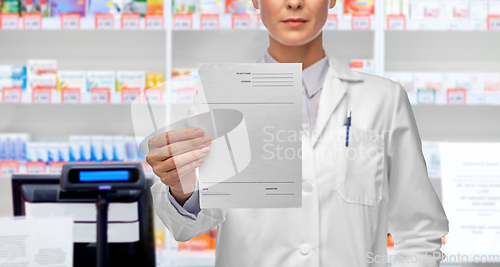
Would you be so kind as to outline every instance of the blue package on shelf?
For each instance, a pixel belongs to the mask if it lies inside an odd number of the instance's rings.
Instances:
[[[112,13],[111,11],[114,7],[114,5],[112,1],[106,0],[89,0],[89,7],[88,11],[90,15],[93,15],[97,13]]]
[[[26,159],[27,143],[29,140],[29,135],[27,134],[17,134],[16,136],[15,143],[16,141],[15,147],[16,145],[16,154],[15,159],[20,160],[24,160]]]
[[[27,81],[26,76],[22,77],[13,77],[12,80],[13,87],[21,87],[23,91],[25,91],[27,87]]]
[[[86,1],[84,0],[51,0],[51,16],[54,17],[60,17],[61,14],[68,13],[76,13],[80,14],[81,18],[86,16],[85,8],[86,10]]]
[[[100,162],[103,160],[103,140],[102,136],[92,136],[91,139],[91,158],[93,161]]]
[[[72,162],[80,161],[80,136],[70,136],[69,139],[69,161]]]
[[[0,78],[17,78],[26,77],[26,66],[18,65],[0,65]]]
[[[64,162],[68,162],[70,161],[69,150],[69,144],[67,143],[58,143],[58,149],[59,161]]]
[[[80,136],[80,160],[83,161],[90,161],[92,160],[91,155],[91,137],[89,136]]]
[[[2,134],[0,134],[0,160],[5,160],[6,158],[6,135]]]
[[[114,160],[117,161],[124,161],[125,159],[125,141],[123,136],[114,136],[113,139],[113,148]]]

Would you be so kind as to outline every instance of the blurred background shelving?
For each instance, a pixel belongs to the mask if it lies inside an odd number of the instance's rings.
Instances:
[[[190,6],[193,1],[164,2],[152,15],[146,12],[130,19],[138,24],[122,27],[123,15],[118,12],[111,17],[112,29],[100,30],[95,15],[90,13],[78,16],[79,28],[74,30],[65,30],[59,16],[30,18],[35,23],[29,27],[23,26],[27,16],[11,17],[2,14],[0,36],[0,65],[26,65],[30,59],[48,59],[57,61],[57,70],[110,71],[137,71],[163,73],[165,81],[182,74],[180,85],[163,88],[163,102],[156,105],[164,111],[166,121],[175,121],[186,115],[196,78],[196,68],[199,63],[221,63],[254,62],[266,52],[268,41],[268,32],[260,22],[259,13],[250,6],[250,1],[233,1],[244,3],[243,10],[236,10],[226,13],[223,7],[216,7],[202,15],[202,6]],[[433,104],[420,103],[418,89],[435,90],[435,88],[415,88],[414,73],[496,73],[500,74],[500,12],[486,0],[468,0],[468,16],[463,18],[464,1],[455,1],[462,11],[449,17],[448,7],[439,6],[436,12],[422,15],[415,10],[425,1],[435,12],[437,5],[433,1],[377,0],[373,7],[373,14],[359,16],[345,15],[342,8],[347,1],[337,1],[337,7],[330,12],[323,34],[325,52],[356,69],[383,76],[389,73],[410,73],[413,90],[408,91],[422,140],[426,142],[500,142],[500,92],[464,92],[468,100],[458,105],[447,105],[446,92],[436,95]],[[134,136],[134,129],[131,121],[130,104],[121,102],[121,93],[112,91],[111,104],[91,104],[89,92],[82,92],[82,104],[61,104],[54,100],[52,104],[31,103],[31,92],[23,93],[24,104],[0,102],[0,134],[29,133],[32,142],[62,142],[75,135]],[[180,245],[174,242],[161,223],[157,221],[159,266],[214,266],[214,245],[208,245],[214,234],[189,244]],[[433,176],[430,180],[441,197],[441,180]],[[156,19],[157,24],[149,26],[147,19]],[[7,25],[15,19],[17,27]],[[194,243],[199,245],[196,249],[191,249]],[[53,98],[60,98],[56,91]],[[202,247],[202,252],[196,250]],[[478,11],[482,7],[487,9]]]

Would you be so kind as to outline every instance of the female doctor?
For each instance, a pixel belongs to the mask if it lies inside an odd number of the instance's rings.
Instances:
[[[407,94],[400,85],[384,78],[356,72],[325,53],[322,46],[322,28],[327,19],[328,9],[335,6],[336,0],[253,0],[254,7],[260,9],[262,20],[269,32],[269,49],[258,63],[302,63],[303,71],[302,148],[303,176],[302,209],[200,209],[198,195],[195,169],[199,167],[210,150],[211,139],[200,128],[186,128],[167,132],[150,139],[147,161],[161,180],[151,188],[156,212],[177,241],[186,241],[217,227],[216,266],[233,267],[283,267],[302,266],[306,267],[329,266],[349,267],[386,266],[389,260],[396,266],[438,266],[441,259],[441,237],[448,232],[448,222],[440,202],[429,181],[421,147],[421,142]],[[346,111],[352,114],[349,148],[355,152],[349,157],[325,157],[325,151],[344,146],[345,139],[335,137],[341,133],[345,134]],[[387,258],[386,240],[389,231],[395,240],[395,254],[399,257]]]

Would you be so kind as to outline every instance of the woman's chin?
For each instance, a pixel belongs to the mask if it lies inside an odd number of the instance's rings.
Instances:
[[[304,45],[309,43],[316,38],[319,33],[315,35],[306,34],[299,32],[289,31],[291,32],[285,32],[278,34],[274,34],[270,33],[271,37],[280,43],[287,46],[299,46]]]
[[[273,39],[277,41],[283,45],[290,46],[298,46],[305,45],[309,43],[315,39],[321,33],[321,29],[318,30],[316,34],[311,34],[311,32],[315,32],[311,29],[304,29],[299,30],[281,29],[274,31],[270,30],[269,33]]]

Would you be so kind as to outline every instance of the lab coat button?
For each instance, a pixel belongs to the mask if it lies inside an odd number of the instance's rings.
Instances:
[[[303,123],[302,125],[302,129],[305,130],[307,130],[307,124]]]
[[[312,191],[312,189],[313,189],[311,184],[306,182],[305,184],[304,182],[302,188],[305,193],[308,193]]]
[[[302,244],[300,248],[300,250],[301,254],[305,255],[309,254],[311,249],[311,245],[307,244]]]

